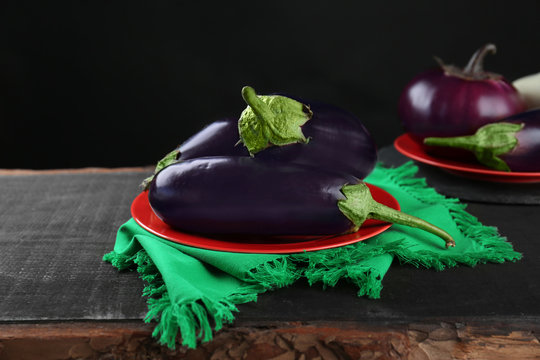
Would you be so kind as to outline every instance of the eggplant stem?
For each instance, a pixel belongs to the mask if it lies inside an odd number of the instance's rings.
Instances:
[[[414,216],[402,212],[379,203],[374,200],[373,208],[368,217],[374,219],[383,221],[407,226],[423,230],[433,234],[443,239],[446,244],[446,248],[451,247],[455,247],[455,242],[450,234],[438,227],[426,221]]]
[[[341,212],[355,225],[359,227],[369,218],[375,219],[387,222],[394,223],[420,229],[431,233],[439,237],[445,241],[447,247],[455,247],[455,242],[451,235],[445,231],[430,223],[417,217],[402,212],[381,204],[374,200],[368,187],[363,183],[352,185],[346,185],[342,187],[341,191],[345,196],[346,199],[338,201],[338,206]]]
[[[424,139],[424,144],[430,146],[437,146],[450,147],[461,148],[466,150],[475,151],[477,146],[476,143],[476,135],[466,135],[468,136],[450,137],[429,137]]]
[[[274,121],[273,120],[275,116],[270,107],[264,102],[260,99],[253,88],[249,86],[244,86],[242,89],[242,96],[247,105],[252,109],[256,116],[257,120],[262,127],[266,126],[274,133],[276,134],[280,132],[274,125]]]
[[[269,106],[259,99],[255,91],[252,87],[248,86],[243,86],[241,93],[243,98],[247,105],[249,105],[257,117],[258,121],[262,121],[266,124],[270,124],[273,122],[266,120],[274,116]]]
[[[305,143],[306,139],[301,128],[312,117],[312,113],[306,105],[291,98],[277,95],[258,96],[253,88],[246,86],[242,88],[242,97],[248,106],[242,113],[238,122],[239,135],[243,143],[252,155],[273,145],[280,146],[296,143]]]
[[[485,56],[489,53],[496,54],[496,46],[490,43],[485,45],[476,51],[471,58],[466,66],[463,70],[463,73],[468,76],[473,76],[478,75],[484,72],[483,65]]]
[[[525,125],[522,123],[512,123],[502,122],[486,124],[478,129],[475,134],[471,135],[452,137],[429,137],[424,139],[424,144],[430,146],[437,146],[455,148],[461,148],[472,152],[480,163],[490,168],[501,171],[511,171],[509,166],[500,156],[508,153],[515,149],[518,144],[517,133],[522,130]]]

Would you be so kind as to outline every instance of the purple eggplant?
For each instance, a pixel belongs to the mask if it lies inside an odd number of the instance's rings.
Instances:
[[[359,119],[351,113],[334,105],[313,101],[303,101],[299,98],[298,101],[308,104],[313,114],[312,118],[302,126],[302,131],[307,139],[307,143],[296,143],[279,146],[271,146],[255,154],[256,158],[268,160],[283,161],[299,164],[315,166],[333,171],[348,173],[362,179],[372,172],[377,160],[377,150],[373,139],[368,131]]]
[[[242,92],[243,96],[250,105],[244,111],[239,119],[229,118],[219,120],[207,126],[187,140],[176,149],[164,157],[157,165],[155,173],[173,163],[190,159],[208,156],[252,156],[266,160],[283,161],[314,166],[320,168],[349,173],[359,178],[365,178],[373,169],[377,159],[377,153],[375,143],[366,128],[356,116],[338,107],[329,104],[313,101],[305,101],[281,95],[257,96],[251,88],[245,87]],[[251,121],[259,121],[258,116],[254,115],[250,108],[267,106],[260,99],[266,100],[279,98],[292,101],[298,105],[296,116],[301,118],[303,111],[306,115],[306,122],[301,127],[301,133],[296,133],[299,137],[291,139],[289,144],[273,145],[264,138],[262,148],[252,147],[241,142],[249,143],[249,139],[241,138],[239,128],[251,114]],[[272,111],[268,111],[264,118],[273,116]],[[150,178],[144,181],[147,185],[151,180]],[[259,120],[263,123],[268,120]]]
[[[451,236],[442,230],[420,219],[380,204],[372,198],[368,187],[360,180],[352,175],[330,171],[303,165],[256,159],[249,157],[208,157],[189,160],[168,166],[156,175],[150,185],[148,193],[149,202],[156,215],[171,227],[187,232],[211,235],[316,236],[341,234],[354,232],[369,218],[416,227],[430,232],[444,239],[447,247],[456,245]]]
[[[230,118],[223,118],[207,125],[176,148],[164,156],[157,164],[152,175],[146,178],[141,185],[144,189],[147,189],[154,176],[162,169],[172,164],[191,159],[210,156],[249,156],[249,152],[244,147],[239,145],[238,128],[238,119]]]
[[[492,44],[487,44],[478,50],[472,57],[466,67],[462,69],[451,65],[445,65],[439,60],[440,68],[429,70],[418,75],[407,84],[399,99],[398,114],[406,132],[418,140],[422,140],[426,137],[459,136],[471,134],[482,126],[526,110],[525,104],[519,93],[503,76],[489,72],[483,70],[483,58],[490,52],[495,53],[496,47]]]
[[[424,144],[431,146],[465,149],[473,153],[479,162],[490,168],[501,171],[532,172],[540,171],[540,109],[536,109],[517,114],[501,121],[486,125],[478,129],[475,134],[467,136],[451,137],[431,137],[424,139]]]
[[[219,155],[230,156],[249,156],[248,151],[242,146],[238,144],[238,119],[232,118],[224,118],[211,123],[206,126],[200,131],[181,144],[175,151],[176,156],[175,159],[180,161],[202,157]]]

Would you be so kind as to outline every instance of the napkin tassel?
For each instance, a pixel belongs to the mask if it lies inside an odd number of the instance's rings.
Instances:
[[[459,253],[459,243],[456,244],[456,249],[450,249],[442,253],[414,249],[414,244],[406,241],[395,242],[395,246],[389,247],[388,252],[396,256],[400,262],[419,267],[432,268],[436,270],[441,270],[461,264],[473,266],[490,262],[501,263],[508,261],[516,261],[522,259],[522,254],[514,251],[512,243],[508,242],[506,238],[501,238],[496,227],[483,225],[477,218],[466,211],[466,205],[456,198],[448,198],[438,193],[435,189],[428,186],[425,178],[414,177],[419,170],[412,161],[408,162],[396,168],[386,168],[380,163],[376,166],[386,178],[390,179],[410,195],[427,204],[442,205],[447,208],[458,228],[464,236],[483,247],[483,251],[477,249],[463,253]]]
[[[237,293],[219,301],[207,298],[193,300],[180,304],[172,302],[167,291],[158,298],[152,298],[148,300],[148,306],[149,310],[145,318],[145,322],[158,321],[152,335],[159,339],[160,343],[174,350],[177,335],[181,334],[181,344],[190,348],[195,348],[198,341],[206,342],[212,339],[213,335],[213,331],[218,331],[226,324],[231,323],[234,319],[233,313],[238,311],[236,304],[256,301],[257,293],[248,288],[246,293]]]
[[[218,331],[226,324],[234,320],[234,312],[238,311],[236,304],[256,301],[257,294],[265,290],[262,286],[248,285],[243,288],[241,292],[232,294],[218,301],[205,297],[190,300],[175,304],[171,299],[157,268],[145,251],[141,249],[136,254],[129,256],[112,252],[105,255],[104,260],[110,262],[119,269],[133,269],[133,264],[137,265],[137,270],[146,285],[143,291],[143,295],[148,297],[148,312],[143,321],[148,323],[155,320],[157,324],[153,332],[153,336],[159,339],[160,343],[174,349],[179,332],[182,337],[182,345],[195,349],[198,340],[205,342],[212,339],[213,331]],[[288,271],[289,267],[286,262],[282,263],[275,260],[274,264],[269,264],[267,269],[274,269],[274,278],[278,278],[277,271]]]
[[[337,248],[308,253],[293,255],[292,258],[302,266],[302,276],[306,278],[311,286],[317,282],[321,282],[324,289],[328,287],[334,287],[339,281],[344,279],[352,283],[358,287],[358,296],[367,296],[373,299],[379,298],[383,287],[382,282],[383,277],[371,261],[379,257],[390,257],[387,253],[392,250],[387,245],[373,245],[365,243],[357,243],[355,244]]]
[[[480,264],[484,264],[489,262],[498,263],[502,263],[506,261],[516,261],[522,259],[522,254],[514,250],[512,244],[500,236],[496,227],[482,225],[477,218],[466,212],[464,204],[453,204],[450,208],[450,212],[464,236],[471,239],[482,247],[483,250],[475,249],[475,251],[459,252],[438,253],[427,251],[415,250],[413,244],[406,241],[401,243],[392,253],[398,258],[400,262],[412,265],[416,267],[421,267],[432,268],[436,270],[443,270],[448,267],[453,267],[459,264],[467,265],[472,267]]]
[[[190,348],[195,348],[198,341],[206,342],[212,339],[214,331],[219,331],[226,324],[231,323],[234,319],[234,312],[238,312],[236,305],[249,302],[256,301],[259,293],[275,288],[287,286],[293,283],[301,276],[301,272],[293,261],[288,260],[286,255],[259,265],[248,274],[245,285],[239,292],[231,294],[221,300],[214,300],[207,297],[176,303],[171,300],[165,284],[157,268],[144,249],[141,249],[134,254],[129,256],[113,251],[104,255],[103,260],[109,262],[119,270],[136,270],[145,284],[143,295],[147,297],[148,311],[144,319],[147,323],[154,321],[158,322],[152,334],[162,344],[175,349],[177,335],[181,334],[181,344]]]
[[[249,277],[246,281],[257,284],[262,288],[262,291],[288,286],[292,284],[302,276],[302,270],[298,268],[297,264],[293,261],[289,260],[287,256],[282,256],[278,258],[261,264],[250,271],[248,275]]]

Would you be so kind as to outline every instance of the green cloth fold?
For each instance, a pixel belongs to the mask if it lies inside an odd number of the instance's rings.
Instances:
[[[445,249],[443,240],[422,230],[397,225],[370,239],[350,245],[332,249],[285,255],[232,253],[208,250],[177,244],[149,233],[131,219],[119,228],[113,251],[105,255],[104,259],[120,270],[137,270],[146,284],[143,295],[147,297],[149,310],[144,321],[158,321],[154,333],[161,343],[173,348],[177,335],[181,335],[183,345],[194,348],[198,342],[211,340],[213,333],[234,320],[234,313],[239,311],[235,305],[256,300],[259,293],[293,284],[299,277],[305,277],[310,284],[321,283],[323,287],[334,286],[341,280],[350,281],[358,287],[358,295],[375,299],[380,297],[383,278],[395,257],[402,263],[440,270],[460,264],[474,266],[480,263],[514,261],[521,259],[521,254],[513,250],[512,245],[499,235],[496,228],[485,226],[465,210],[466,206],[455,199],[444,197],[426,185],[425,179],[414,177],[418,169],[411,161],[397,168],[387,168],[379,164],[365,181],[386,190],[397,199],[403,211],[432,223],[450,233],[456,241],[456,248]]]

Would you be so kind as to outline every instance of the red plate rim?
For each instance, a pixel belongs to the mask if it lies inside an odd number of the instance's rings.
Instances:
[[[480,165],[470,164],[454,160],[435,157],[425,152],[422,144],[413,138],[408,133],[404,133],[394,140],[394,146],[399,152],[408,157],[419,162],[449,170],[453,170],[457,172],[483,175],[485,179],[489,179],[489,175],[493,177],[492,180],[502,180],[506,178],[506,181],[516,181],[531,182],[540,181],[540,172],[505,172],[486,168]]]
[[[152,210],[148,201],[147,191],[139,194],[131,204],[131,215],[139,225],[151,233],[167,240],[184,245],[205,249],[230,252],[280,254],[313,251],[339,247],[368,239],[381,233],[390,228],[392,224],[374,220],[367,220],[357,232],[351,234],[313,238],[292,237],[288,239],[280,237],[279,243],[260,242],[260,240],[252,242],[244,240],[240,241],[228,241],[215,239],[194,234],[183,233],[172,228],[159,219]],[[399,202],[391,194],[380,188],[371,184],[367,184],[375,200],[396,210],[400,210]]]

